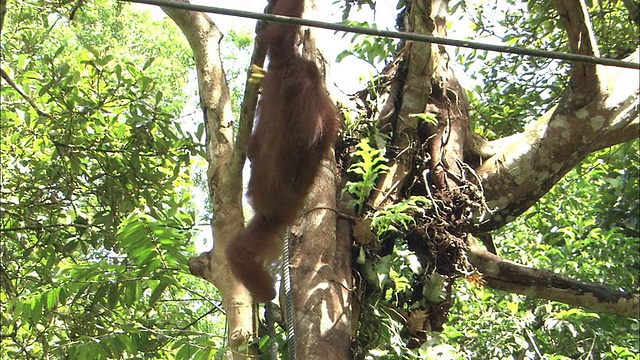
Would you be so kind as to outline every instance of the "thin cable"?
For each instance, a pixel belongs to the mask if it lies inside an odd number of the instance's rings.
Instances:
[[[163,0],[121,0],[119,1],[145,4],[178,9],[247,18],[273,22],[286,23],[333,30],[350,33],[355,33],[383,37],[454,46],[459,47],[529,56],[553,59],[576,61],[640,70],[640,63],[568,53],[490,44],[472,41],[452,39],[412,33],[366,28],[300,18],[230,9]]]
[[[289,243],[290,237],[290,230],[288,227],[285,235],[283,249],[283,274],[284,288],[287,331],[289,359],[292,360],[296,360],[295,343],[294,311],[291,289],[292,284],[290,270],[290,247]]]

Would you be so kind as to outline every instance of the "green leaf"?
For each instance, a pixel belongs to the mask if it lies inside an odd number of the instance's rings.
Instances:
[[[130,307],[134,304],[136,303],[139,298],[139,285],[138,281],[130,281],[126,283],[125,288],[124,298],[125,300],[125,304]]]
[[[155,95],[155,103],[157,107],[162,101],[164,96],[162,92],[163,91],[157,91]]]
[[[49,310],[53,310],[56,306],[59,300],[59,296],[61,289],[62,288],[58,287],[48,291],[45,295],[46,295],[46,301],[47,309]]]
[[[413,114],[409,114],[409,117],[416,117],[422,120],[428,124],[430,124],[436,126],[438,125],[438,119],[436,114],[430,113],[415,113]]]
[[[111,282],[108,286],[109,288],[107,296],[107,308],[112,310],[116,308],[120,295],[120,287],[118,283],[118,282],[113,281],[115,282]]]
[[[159,257],[155,257],[148,262],[142,267],[138,273],[138,276],[149,276],[157,270],[163,266],[163,261]]]
[[[55,69],[55,73],[61,78],[65,76],[69,73],[70,69],[70,66],[67,64],[61,64]]]
[[[31,303],[31,309],[30,314],[32,319],[35,324],[39,323],[41,319],[43,310],[43,303],[42,298],[38,297],[34,299],[33,299]]]
[[[100,285],[94,295],[93,300],[93,304],[99,304],[103,303],[106,295],[109,289],[110,285],[109,283],[105,284]]]
[[[155,288],[152,292],[149,301],[149,307],[152,308],[162,295],[162,294],[169,284],[164,282],[160,282]]]
[[[185,343],[176,354],[176,358],[174,359],[179,360],[184,359],[186,360],[191,359],[197,350],[196,348],[187,343]]]

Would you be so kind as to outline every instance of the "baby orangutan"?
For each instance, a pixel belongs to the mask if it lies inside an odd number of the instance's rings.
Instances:
[[[300,39],[300,26],[271,23],[262,32],[263,39],[269,44],[269,65],[262,83],[262,93],[257,126],[249,141],[247,154],[251,162],[251,175],[248,187],[248,196],[255,213],[250,223],[230,242],[226,254],[233,273],[247,288],[256,302],[268,302],[275,297],[274,280],[264,267],[277,259],[282,247],[282,236],[287,226],[296,219],[318,171],[322,158],[335,141],[338,127],[338,113],[327,93],[319,69],[315,63],[300,56],[296,49]],[[286,16],[301,17],[305,0],[278,0],[272,13]]]

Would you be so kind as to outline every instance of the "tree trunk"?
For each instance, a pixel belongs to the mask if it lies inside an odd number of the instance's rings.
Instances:
[[[353,284],[351,270],[351,238],[342,234],[337,237],[336,230],[337,217],[336,206],[336,170],[334,158],[325,160],[312,191],[309,196],[304,216],[298,224],[292,227],[292,235],[290,239],[290,246],[292,253],[291,265],[295,319],[296,353],[299,359],[349,359],[350,349],[356,324],[352,320]]]
[[[224,249],[227,243],[242,227],[241,196],[241,171],[244,160],[244,151],[252,126],[258,92],[255,83],[247,82],[240,129],[234,146],[231,136],[228,89],[223,75],[218,45],[221,35],[206,15],[169,9],[164,10],[180,27],[194,50],[207,132],[207,146],[209,161],[208,180],[214,211],[213,227],[215,236],[215,249],[190,260],[189,265],[192,273],[213,283],[220,291],[229,324],[230,344],[236,358],[243,353],[238,350],[248,343],[253,334],[253,309],[251,299],[246,289],[237,282],[228,270]],[[291,261],[298,358],[312,359],[316,358],[343,359],[348,357],[355,324],[351,321],[351,295],[352,287],[350,238],[342,235],[340,244],[336,242],[336,160],[326,159],[307,202],[307,209],[298,226],[292,227]],[[257,41],[252,64],[262,66],[266,51],[263,44]],[[307,38],[305,44],[311,57],[316,57],[313,39]],[[249,356],[256,353],[244,353]]]
[[[303,215],[295,226],[291,228],[290,246],[291,254],[292,293],[294,307],[296,356],[300,359],[350,359],[350,349],[357,322],[353,321],[353,282],[351,260],[351,238],[343,231],[348,230],[343,227],[341,232],[337,234],[338,214],[336,200],[339,193],[337,188],[338,174],[334,153],[329,158],[325,158],[307,200]],[[305,30],[304,55],[318,62],[319,69],[326,69],[328,65],[317,60],[325,58],[316,48],[313,30]],[[314,1],[307,0],[305,17],[313,16],[316,9]]]
[[[233,126],[229,91],[222,65],[219,46],[222,35],[208,16],[202,13],[166,8],[162,8],[180,28],[186,37],[193,51],[195,58],[201,104],[203,110],[206,133],[206,144],[208,165],[207,178],[213,209],[212,229],[214,237],[214,249],[189,260],[189,266],[192,273],[213,283],[221,294],[223,307],[227,315],[230,349],[235,352],[234,358],[239,358],[248,351],[239,351],[253,338],[253,312],[252,301],[246,289],[234,278],[229,269],[224,251],[228,243],[243,226],[243,220],[241,200],[242,192],[242,168],[244,164],[243,148],[239,147],[233,138]]]

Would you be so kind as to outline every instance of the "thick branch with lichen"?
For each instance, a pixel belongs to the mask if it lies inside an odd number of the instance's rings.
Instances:
[[[604,286],[597,284],[586,283],[568,278],[543,269],[536,269],[509,261],[487,251],[472,242],[470,249],[467,253],[470,262],[478,269],[487,285],[495,289],[532,296],[549,300],[562,302],[571,305],[584,307],[594,311],[598,311],[636,318],[640,318],[640,294],[610,289]]]

